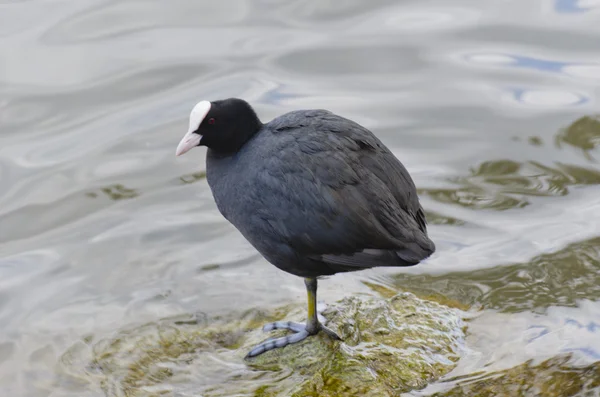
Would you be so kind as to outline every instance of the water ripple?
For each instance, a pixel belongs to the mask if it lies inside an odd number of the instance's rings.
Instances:
[[[250,6],[249,1],[229,0],[221,1],[217,7],[209,2],[191,2],[183,0],[173,0],[167,5],[159,1],[107,1],[94,7],[89,7],[64,19],[57,23],[42,36],[41,40],[48,45],[68,45],[78,43],[88,43],[98,40],[110,40],[133,34],[141,34],[148,30],[157,30],[199,26],[206,27],[222,27],[242,22],[249,12]],[[136,15],[132,20],[131,15]]]
[[[600,4],[595,0],[555,0],[554,5],[557,12],[562,13],[583,13],[588,12],[600,7]]]
[[[585,94],[571,91],[554,89],[512,88],[507,98],[510,101],[536,108],[550,108],[572,106],[580,106],[588,104],[593,99]]]
[[[462,59],[468,64],[482,66],[509,67],[526,69],[552,73],[558,73],[584,80],[590,80],[594,81],[600,79],[600,63],[565,61],[559,61],[520,55],[497,52],[474,52],[462,55]]]
[[[353,294],[376,293],[362,282],[371,277],[387,278],[386,288],[409,289],[447,305],[483,308],[468,325],[472,354],[460,359],[461,376],[488,383],[495,374],[513,386],[512,373],[545,374],[585,374],[559,355],[598,360],[598,257],[600,170],[598,166],[600,134],[596,105],[600,78],[596,0],[555,0],[548,2],[404,1],[228,0],[221,2],[114,0],[0,1],[0,289],[0,395],[60,395],[65,397],[111,393],[96,386],[84,390],[55,376],[58,359],[68,346],[78,345],[83,350],[125,330],[166,317],[201,312],[222,316],[232,316],[232,308],[259,310],[304,296],[304,284],[267,263],[218,212],[204,175],[204,148],[178,159],[172,154],[186,127],[186,118],[194,102],[237,96],[251,101],[264,121],[296,108],[327,108],[371,128],[407,166],[419,189],[437,252],[420,266],[404,269],[378,269],[332,277],[322,282],[319,297],[329,301]],[[223,373],[226,379],[245,369],[241,362]],[[544,357],[551,352],[547,364],[531,365],[523,361]],[[485,372],[488,363],[500,372]],[[95,372],[79,362],[72,366]],[[195,370],[183,361],[183,370]]]

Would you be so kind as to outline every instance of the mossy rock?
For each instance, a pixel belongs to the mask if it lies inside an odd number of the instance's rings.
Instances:
[[[585,396],[597,396],[600,389],[600,361],[587,365],[575,365],[572,360],[572,354],[556,356],[536,364],[532,360],[505,370],[469,375],[463,379],[447,380],[448,383],[455,383],[456,385],[445,392],[435,393],[431,397],[467,397],[471,396],[492,397],[533,396],[556,397]]]
[[[220,318],[202,322],[195,319],[170,319],[121,332],[116,337],[88,345],[90,363],[83,371],[75,369],[76,355],[81,355],[82,346],[73,349],[63,357],[63,373],[73,381],[73,377],[99,383],[107,395],[135,397],[140,396],[251,396],[260,397],[283,396],[376,396],[380,397],[395,396],[412,389],[418,389],[449,372],[458,360],[464,336],[464,324],[459,310],[421,300],[408,292],[385,299],[367,296],[356,296],[342,299],[323,313],[329,320],[327,325],[343,337],[343,342],[333,341],[322,333],[297,344],[270,351],[251,359],[244,359],[245,354],[254,346],[267,338],[286,333],[282,331],[265,334],[260,329],[264,322],[282,320],[303,321],[304,310],[285,306],[270,313],[250,311],[234,319]]]

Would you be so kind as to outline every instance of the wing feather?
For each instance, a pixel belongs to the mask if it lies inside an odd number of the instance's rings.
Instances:
[[[428,238],[424,213],[419,203],[414,184],[408,172],[400,162],[370,131],[356,123],[326,111],[306,111],[298,115],[298,124],[289,119],[272,126],[273,134],[285,134],[286,145],[270,159],[266,159],[264,167],[257,179],[261,192],[287,204],[266,210],[263,215],[295,251],[338,271],[352,270],[377,266],[413,266],[435,251],[434,243]]]

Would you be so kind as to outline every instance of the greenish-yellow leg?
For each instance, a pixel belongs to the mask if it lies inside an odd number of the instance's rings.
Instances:
[[[317,304],[317,279],[313,278],[305,278],[305,283],[307,291],[308,305],[308,315],[306,324],[286,321],[280,321],[267,324],[263,327],[263,331],[271,331],[277,329],[286,329],[295,333],[293,334],[278,338],[269,339],[253,348],[247,355],[246,358],[254,357],[267,351],[284,347],[290,344],[297,343],[305,339],[310,335],[316,335],[319,331],[323,331],[329,336],[335,340],[341,340],[341,338],[333,331],[322,324],[318,319]]]

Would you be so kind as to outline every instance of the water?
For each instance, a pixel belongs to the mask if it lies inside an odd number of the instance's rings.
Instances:
[[[288,303],[304,305],[303,282],[268,265],[218,213],[203,175],[203,148],[176,159],[173,151],[186,129],[188,112],[198,100],[239,96],[251,101],[264,121],[292,109],[323,107],[353,119],[373,130],[407,166],[419,188],[438,250],[424,265],[410,269],[374,270],[336,276],[320,283],[320,298],[330,302],[351,294],[373,293],[372,285],[408,291],[470,309],[471,314],[466,353],[450,376],[418,393],[426,395],[500,372],[502,391],[523,385],[509,375],[527,366],[546,384],[559,373],[586,380],[600,374],[600,221],[599,122],[595,120],[600,84],[600,59],[598,55],[600,3],[582,0],[528,1],[324,1],[86,1],[0,1],[0,391],[11,396],[105,396],[105,390],[93,378],[74,385],[59,376],[63,354],[81,341],[92,344],[130,327],[173,316],[200,313],[209,316]],[[579,392],[563,381],[561,396]]]

